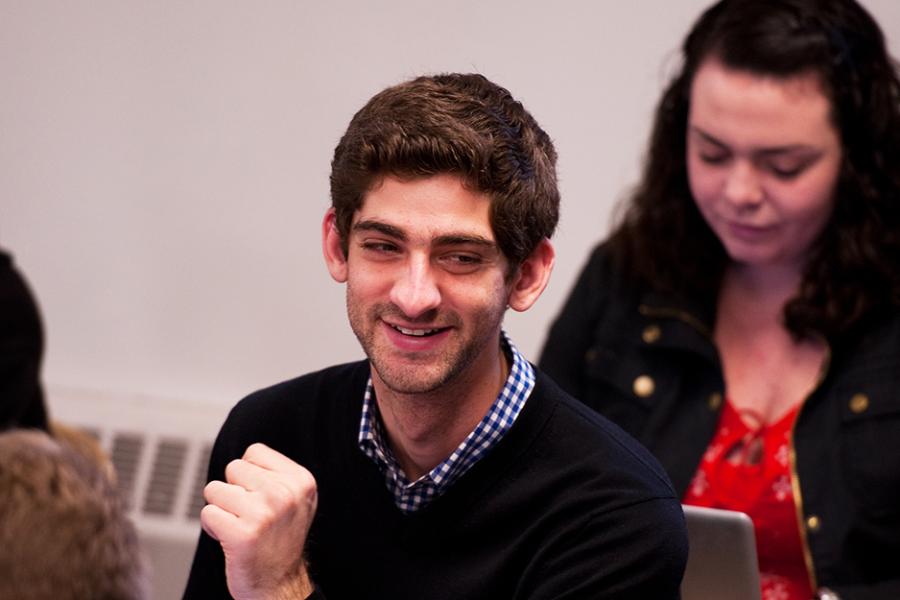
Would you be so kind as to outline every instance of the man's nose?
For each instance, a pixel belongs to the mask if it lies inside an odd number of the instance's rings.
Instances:
[[[725,198],[732,204],[739,208],[750,208],[759,204],[764,199],[764,191],[756,167],[748,161],[736,161],[728,173],[724,190]]]
[[[414,319],[439,306],[441,299],[441,295],[430,260],[426,256],[419,257],[413,256],[404,267],[403,271],[392,287],[390,301],[403,311],[406,317]]]

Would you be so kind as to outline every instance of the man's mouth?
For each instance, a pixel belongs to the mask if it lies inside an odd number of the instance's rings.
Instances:
[[[441,328],[417,329],[409,329],[395,325],[391,325],[392,328],[404,335],[415,337],[427,337],[439,333],[445,329]]]

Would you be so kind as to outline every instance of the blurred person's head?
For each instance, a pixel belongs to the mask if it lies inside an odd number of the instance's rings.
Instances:
[[[10,430],[0,434],[0,597],[21,600],[62,600],[73,599],[132,600],[146,598],[146,584],[141,556],[135,530],[125,514],[115,488],[105,468],[86,454],[41,432],[29,430]]]
[[[639,277],[655,286],[713,303],[724,268],[733,261],[765,259],[740,253],[741,237],[753,243],[766,234],[766,219],[741,218],[737,213],[771,201],[787,222],[803,226],[783,232],[804,274],[799,293],[786,307],[786,325],[797,335],[838,335],[881,305],[900,302],[900,201],[900,81],[878,24],[855,0],[722,0],[703,12],[682,45],[682,63],[658,105],[643,176],[613,241],[635,265]],[[710,206],[712,189],[717,189],[723,203],[748,190],[758,195],[728,207],[729,223],[723,226]],[[769,90],[781,103],[767,105],[758,99]],[[729,97],[715,96],[724,89]]]
[[[11,255],[0,249],[0,430],[19,427],[48,430],[48,420],[41,378],[41,366],[44,348],[44,331],[39,308],[36,299],[23,275],[16,266]]]
[[[513,270],[527,258],[543,239],[551,237],[558,221],[559,203],[555,165],[557,155],[550,139],[527,110],[507,90],[476,74],[446,74],[420,77],[388,88],[374,96],[354,117],[334,152],[331,177],[331,197],[336,216],[335,225],[344,243],[344,253],[354,213],[361,207],[365,194],[379,185],[385,175],[409,180],[447,174],[459,176],[473,192],[487,195],[491,200],[490,221],[499,247]]]

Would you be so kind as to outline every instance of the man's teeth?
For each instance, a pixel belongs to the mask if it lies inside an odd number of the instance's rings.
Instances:
[[[438,329],[408,329],[398,326],[394,328],[405,335],[420,337],[433,334],[439,331]]]

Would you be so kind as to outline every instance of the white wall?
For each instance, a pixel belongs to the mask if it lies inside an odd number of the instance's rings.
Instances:
[[[342,288],[329,279],[319,254],[319,221],[328,204],[328,172],[333,148],[353,113],[377,90],[423,72],[478,71],[510,89],[529,108],[557,143],[564,214],[557,237],[558,263],[550,287],[534,310],[508,318],[508,330],[527,355],[536,359],[543,335],[592,244],[604,235],[613,204],[635,180],[652,110],[680,39],[707,0],[574,1],[554,3],[527,0],[431,2],[408,0],[373,2],[279,0],[97,1],[0,0],[0,245],[12,250],[40,298],[49,340],[44,375],[50,390],[65,388],[198,401],[224,409],[250,390],[323,366],[362,357],[345,319]],[[897,53],[900,40],[900,1],[867,0]]]

